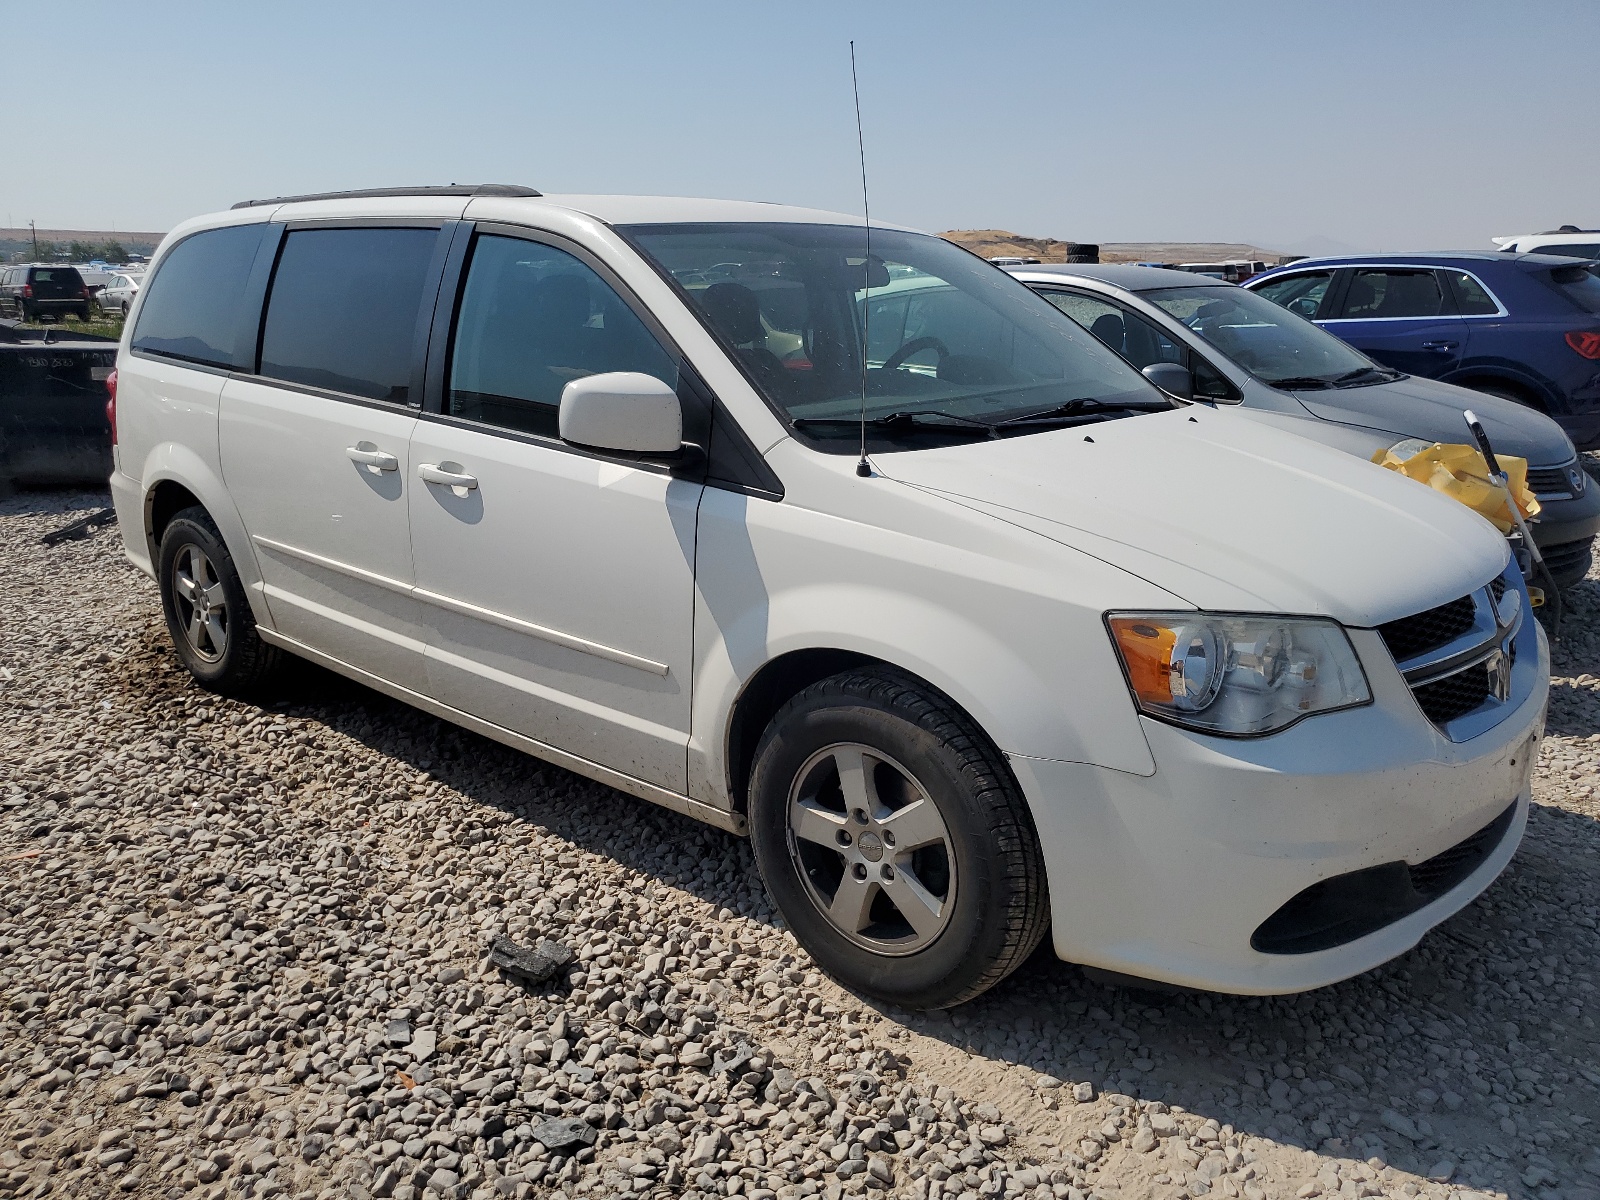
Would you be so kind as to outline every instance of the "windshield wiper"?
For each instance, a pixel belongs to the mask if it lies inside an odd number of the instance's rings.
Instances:
[[[903,430],[915,427],[923,430],[969,434],[981,432],[986,437],[994,437],[997,423],[938,410],[901,410],[862,421],[859,417],[819,418],[795,418],[792,423],[796,428],[836,427],[849,429],[862,427],[880,430]]]
[[[1368,365],[1343,374],[1330,381],[1333,387],[1346,387],[1365,382],[1387,382],[1402,378],[1404,373],[1390,368]]]
[[[1088,414],[1104,411],[1144,410],[1158,411],[1172,407],[1169,403],[1161,401],[1128,401],[1109,404],[1094,397],[1083,397],[1074,399],[1050,408],[1009,418],[996,424],[997,428],[1005,429],[1028,424],[1065,421]]]
[[[1333,386],[1332,381],[1323,377],[1311,376],[1301,376],[1269,380],[1267,381],[1273,388],[1298,390],[1315,389],[1326,389]]]

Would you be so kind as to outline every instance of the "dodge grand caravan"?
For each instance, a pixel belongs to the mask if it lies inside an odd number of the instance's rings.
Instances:
[[[1401,953],[1494,880],[1522,838],[1547,694],[1547,649],[1503,540],[1467,508],[1369,464],[1213,407],[1175,401],[1025,285],[938,238],[805,209],[690,199],[562,196],[494,185],[282,198],[187,222],[168,236],[134,305],[114,381],[115,499],[129,558],[157,580],[176,652],[202,686],[239,695],[295,654],[511,746],[750,838],[773,901],[811,954],[848,986],[904,1005],[949,1006],[982,992],[1022,962],[1048,930],[1061,958],[1133,976],[1243,993],[1289,993],[1348,977]],[[939,302],[873,321],[872,291],[914,276],[940,281]]]

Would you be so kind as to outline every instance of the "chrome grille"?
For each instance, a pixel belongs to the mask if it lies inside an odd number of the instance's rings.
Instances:
[[[1521,591],[1510,586],[1507,572],[1475,591],[1446,604],[1379,626],[1377,631],[1389,649],[1424,715],[1451,740],[1470,738],[1498,720],[1493,711],[1511,702],[1512,669],[1516,658],[1515,640],[1523,619],[1524,605]],[[1453,724],[1471,715],[1472,719],[1457,726]]]
[[[1402,662],[1418,655],[1445,645],[1471,631],[1474,623],[1475,611],[1472,595],[1467,595],[1449,603],[1408,617],[1388,622],[1377,630],[1397,662]]]
[[[1582,469],[1575,459],[1568,463],[1553,467],[1528,468],[1527,485],[1540,500],[1557,500],[1570,498],[1584,490],[1586,483]]]
[[[1482,706],[1490,694],[1490,680],[1488,666],[1479,664],[1435,682],[1414,687],[1413,693],[1426,716],[1437,725],[1443,725]]]

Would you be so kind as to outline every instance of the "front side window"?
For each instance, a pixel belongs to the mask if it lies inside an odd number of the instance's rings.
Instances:
[[[1435,272],[1426,270],[1359,269],[1353,274],[1339,316],[1344,319],[1362,320],[1430,317],[1453,314]]]
[[[413,402],[409,393],[413,351],[424,284],[439,232],[430,228],[343,228],[295,230],[287,233],[273,277],[262,332],[260,374],[275,379],[396,403]]]
[[[178,243],[161,261],[146,287],[131,345],[135,350],[217,367],[244,365],[236,362],[244,292],[266,226],[258,223],[207,230],[193,235]]]
[[[1311,387],[1333,386],[1354,381],[1377,382],[1385,375],[1366,356],[1309,321],[1252,292],[1232,286],[1178,287],[1141,292],[1140,297],[1167,312],[1226,357],[1267,383],[1280,386]]]
[[[1072,411],[1124,417],[1131,408],[1168,406],[1151,385],[1086,331],[1020,282],[939,238],[890,230],[873,230],[870,261],[859,226],[746,223],[721,225],[636,226],[623,230],[675,282],[774,408],[827,451],[845,453],[863,406],[878,438],[900,449],[926,436],[989,435],[999,422],[1055,411],[1082,402]],[[936,435],[917,422],[943,423]],[[1041,426],[1013,426],[1023,433]]]
[[[1159,363],[1183,364],[1185,360],[1184,348],[1174,341],[1155,325],[1134,313],[1100,299],[1063,291],[1041,292],[1050,302],[1087,329],[1099,340],[1141,369]]]
[[[651,375],[676,388],[677,364],[614,290],[588,265],[564,250],[538,242],[494,235],[478,236],[466,275],[451,353],[446,411],[461,418],[552,438],[557,437],[561,393],[569,381],[598,373],[635,372]]]
[[[1315,318],[1331,283],[1334,274],[1331,270],[1302,273],[1269,281],[1251,290],[1256,293],[1307,319]]]

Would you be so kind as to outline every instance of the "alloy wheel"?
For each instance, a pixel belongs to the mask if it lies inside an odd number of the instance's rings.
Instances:
[[[215,663],[221,660],[227,651],[230,617],[223,585],[211,561],[198,546],[190,542],[179,549],[172,566],[172,592],[180,626],[191,649],[202,660]]]
[[[839,742],[815,752],[796,773],[788,801],[788,848],[811,902],[841,935],[875,953],[898,956],[915,953],[934,943],[950,921],[956,894],[956,865],[950,830],[930,794],[905,767],[866,745]]]

